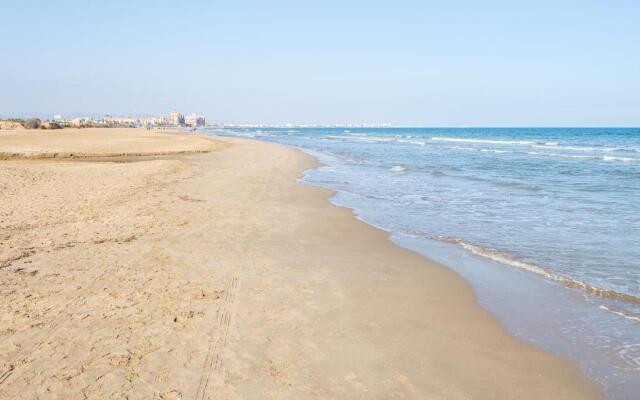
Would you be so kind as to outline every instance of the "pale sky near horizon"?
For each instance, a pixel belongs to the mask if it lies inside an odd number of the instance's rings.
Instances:
[[[31,113],[166,114],[172,109],[206,114],[212,121],[225,122],[315,123],[386,122],[399,126],[640,126],[640,0],[498,1],[246,1],[14,1],[0,0],[0,38],[4,57],[0,63],[0,117]]]

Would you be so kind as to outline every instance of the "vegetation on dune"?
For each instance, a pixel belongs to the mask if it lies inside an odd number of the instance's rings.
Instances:
[[[25,119],[19,119],[13,118],[11,119],[4,119],[0,120],[0,130],[4,130],[41,129],[63,129],[66,125],[62,123],[54,121],[42,121],[36,118],[24,120]]]
[[[22,124],[26,129],[36,129],[40,128],[41,124],[41,123],[40,119],[35,118],[33,119],[29,119],[24,121]]]

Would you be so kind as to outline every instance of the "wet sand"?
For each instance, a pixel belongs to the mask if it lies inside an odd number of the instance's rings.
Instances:
[[[132,158],[153,153],[164,158],[127,163],[8,159],[0,164],[0,398],[254,399],[360,398],[381,399],[578,399],[601,398],[600,388],[585,379],[573,363],[518,341],[503,330],[496,319],[479,307],[471,287],[454,273],[388,241],[386,234],[355,219],[350,210],[330,205],[331,191],[295,183],[304,171],[317,165],[313,158],[283,146],[247,140],[164,134],[159,148],[151,131],[119,130],[119,143],[136,142],[137,146],[104,146],[106,132],[85,131],[60,133],[74,144],[73,135],[85,135],[82,149],[53,141],[40,146],[31,138],[24,154],[109,154]],[[0,133],[0,152],[19,153],[15,137]]]

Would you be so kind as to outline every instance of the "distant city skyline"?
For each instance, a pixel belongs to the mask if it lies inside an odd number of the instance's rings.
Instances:
[[[178,126],[196,127],[207,126],[262,127],[357,127],[381,128],[394,126],[385,122],[347,122],[331,124],[318,124],[283,122],[230,122],[208,121],[205,115],[196,113],[184,114],[176,110],[172,110],[168,115],[154,114],[144,114],[134,113],[123,115],[119,115],[112,113],[71,113],[67,114],[35,113],[26,113],[10,115],[0,115],[0,119],[38,119],[50,121],[64,121],[79,125],[83,123],[93,123],[102,124],[106,122],[120,123],[138,126],[151,125]]]
[[[350,123],[387,123],[396,126],[455,127],[640,126],[640,26],[640,2],[627,0],[612,2],[586,0],[512,2],[498,0],[478,1],[323,2],[259,1],[219,2],[191,1],[179,4],[162,1],[91,3],[28,0],[3,4],[4,21],[0,28],[6,58],[0,66],[0,116],[85,115],[161,115],[172,109],[194,110],[216,123],[340,125]]]

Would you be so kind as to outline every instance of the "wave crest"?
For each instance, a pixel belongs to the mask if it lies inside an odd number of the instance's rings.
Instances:
[[[513,141],[499,140],[477,139],[458,138],[440,137],[432,137],[431,140],[436,141],[462,142],[471,143],[477,143],[500,144],[511,144],[532,145],[538,143],[534,141]]]
[[[493,261],[543,276],[570,288],[579,289],[583,290],[592,295],[607,298],[622,300],[636,304],[640,304],[640,297],[632,295],[598,287],[579,280],[569,278],[557,274],[537,265],[519,260],[508,254],[502,253],[496,250],[484,248],[476,245],[470,244],[458,239],[447,240],[447,241],[458,245],[474,254]],[[627,316],[625,313],[624,317],[630,319],[638,319],[634,316]]]

